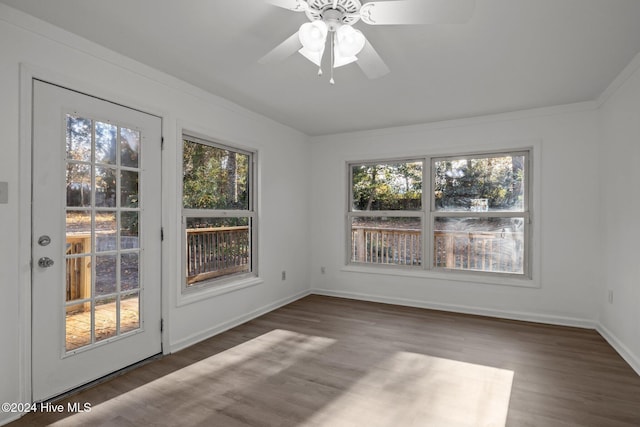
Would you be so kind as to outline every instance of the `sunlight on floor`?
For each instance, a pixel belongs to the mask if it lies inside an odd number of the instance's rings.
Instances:
[[[372,369],[340,397],[317,413],[304,425],[323,426],[336,425],[335,420],[340,420],[340,425],[356,426],[365,419],[367,427],[382,426],[410,426],[419,425],[448,427],[453,426],[486,426],[496,427],[505,426],[514,372],[511,371],[408,352],[397,352],[390,358]],[[387,409],[380,411],[381,406]]]
[[[296,426],[349,427],[416,426],[468,426],[505,427],[514,373],[510,371],[414,353],[383,350],[361,354],[333,339],[276,329],[164,376],[95,406],[87,413],[72,414],[52,426],[117,424],[138,425],[147,419],[164,421],[168,425],[224,425],[228,423],[246,425],[281,425],[285,420]],[[273,415],[273,408],[281,408],[284,418],[263,419]]]

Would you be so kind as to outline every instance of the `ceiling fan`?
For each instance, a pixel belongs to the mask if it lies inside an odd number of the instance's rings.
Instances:
[[[368,78],[373,79],[383,76],[390,71],[387,65],[361,32],[352,26],[359,21],[372,25],[443,24],[464,23],[471,17],[475,4],[475,0],[403,0],[373,1],[362,4],[359,0],[266,0],[267,3],[296,12],[304,12],[309,20],[301,25],[299,30],[259,60],[263,64],[282,61],[297,51],[319,67],[318,75],[322,75],[322,61],[328,39],[330,48],[330,64],[331,74],[330,83],[334,84],[333,72],[334,68],[356,62]]]

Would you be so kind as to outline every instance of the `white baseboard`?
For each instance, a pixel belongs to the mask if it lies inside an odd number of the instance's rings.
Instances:
[[[172,353],[188,347],[216,335],[221,333],[274,310],[309,295],[311,292],[306,290],[266,305],[255,310],[224,322],[177,341],[169,344],[169,352]]]
[[[632,368],[640,376],[640,357],[634,355],[632,351],[625,345],[610,331],[604,326],[600,323],[598,323],[596,329],[599,334],[617,351],[620,355]]]
[[[590,329],[596,329],[596,324],[593,320],[559,316],[553,316],[541,314],[480,308],[468,306],[438,303],[434,302],[392,297],[349,292],[320,289],[312,289],[310,293],[314,294],[390,304],[467,314],[479,315],[498,318],[556,325],[576,327]]]

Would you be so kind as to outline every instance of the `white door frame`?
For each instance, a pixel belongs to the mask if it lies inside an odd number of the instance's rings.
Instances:
[[[118,96],[105,90],[100,86],[56,73],[30,64],[20,63],[20,78],[19,97],[20,101],[19,118],[19,183],[18,190],[19,246],[18,250],[19,270],[19,349],[20,355],[18,373],[20,384],[20,402],[32,402],[32,355],[31,286],[32,238],[31,221],[32,173],[31,160],[32,156],[33,88],[32,81],[36,79],[67,88],[98,98],[123,105],[160,118],[162,123],[161,135],[169,134],[165,128],[167,115],[129,99],[123,100]],[[164,325],[161,335],[163,354],[169,354],[169,306],[167,298],[170,294],[166,288],[169,284],[163,279],[166,267],[162,267],[161,282],[161,314]],[[164,169],[165,157],[162,152],[161,169],[162,181],[164,184]],[[165,209],[163,197],[161,203],[163,213]],[[163,260],[166,251],[162,248]]]

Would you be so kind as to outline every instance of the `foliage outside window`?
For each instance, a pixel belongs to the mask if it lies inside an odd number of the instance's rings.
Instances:
[[[415,160],[349,164],[350,186],[350,204],[348,213],[349,243],[349,263],[356,264],[410,266],[424,269],[466,271],[523,276],[528,276],[529,172],[529,151],[430,158]],[[425,176],[430,183],[429,198],[423,197],[423,184]]]
[[[423,227],[424,217],[422,195],[423,160],[409,160],[372,163],[349,164],[351,188],[351,204],[349,212],[350,242],[350,263],[385,264],[407,266],[422,266]]]
[[[200,287],[226,278],[250,276],[255,276],[254,258],[256,217],[253,200],[253,154],[248,152],[186,135],[183,138],[183,220],[184,242],[185,288]]]

